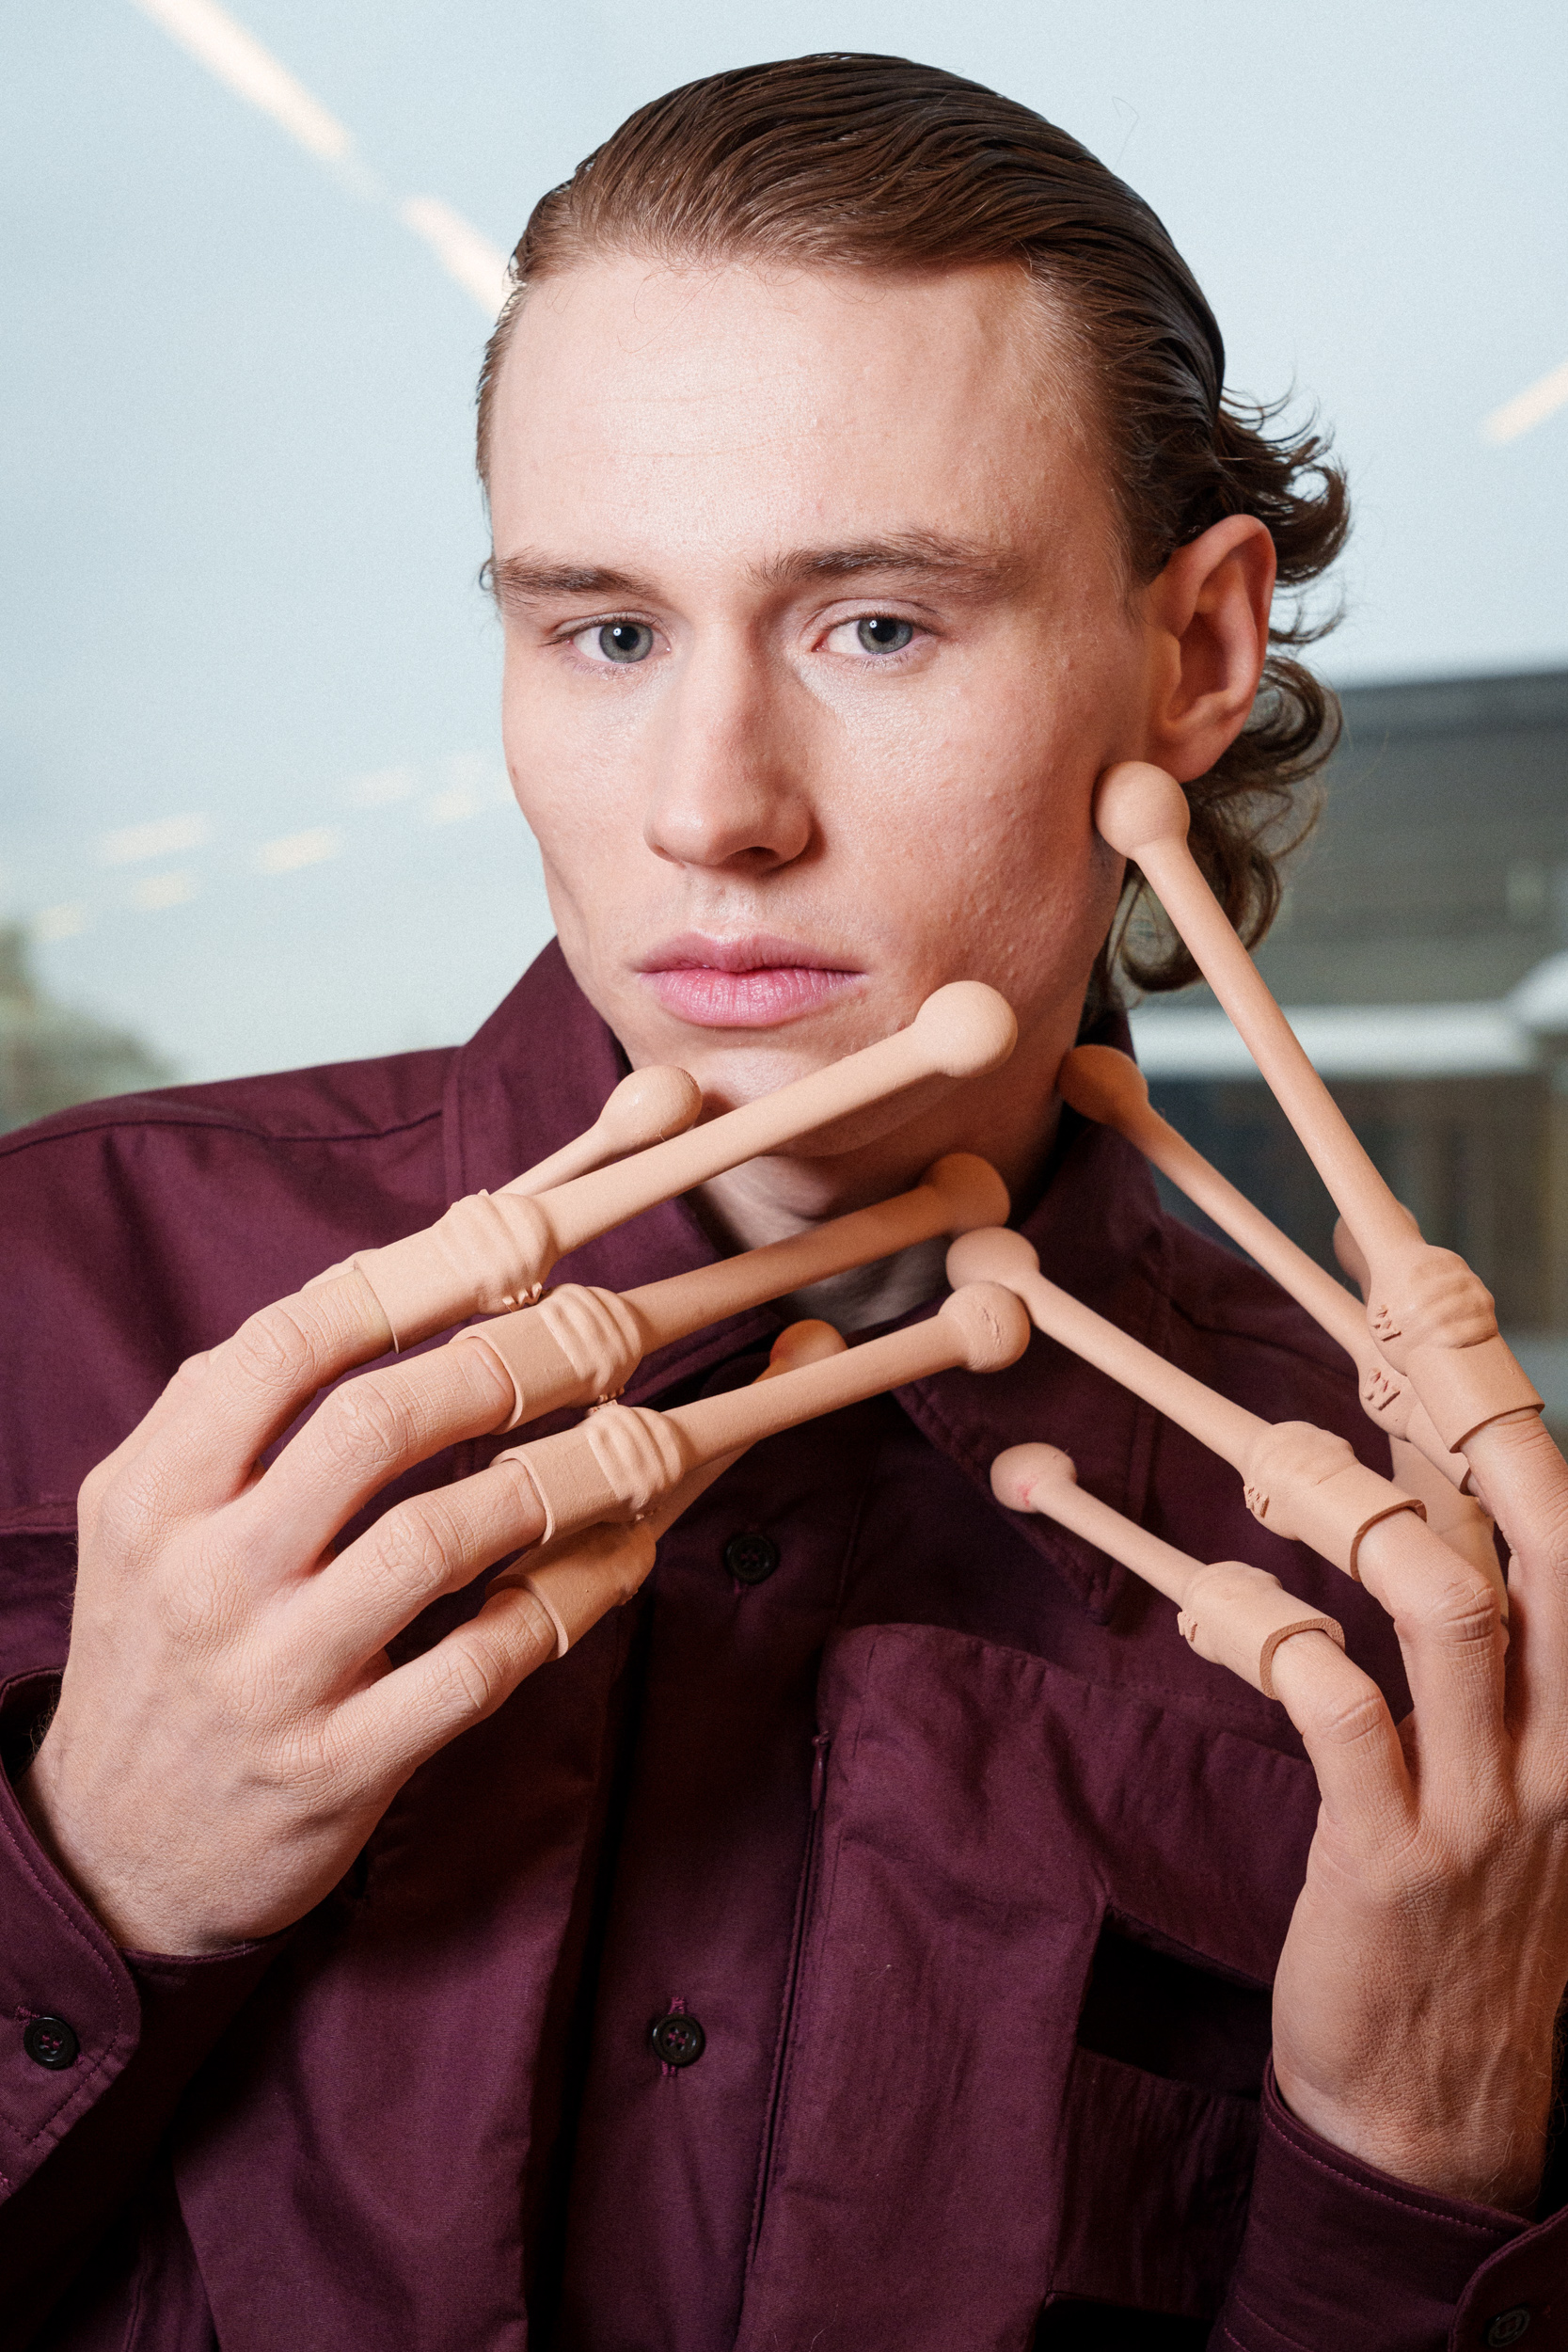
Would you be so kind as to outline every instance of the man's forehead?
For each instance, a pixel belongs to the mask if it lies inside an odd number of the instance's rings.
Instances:
[[[841,268],[781,269],[738,262],[701,268],[607,254],[532,288],[515,316],[495,389],[500,432],[573,445],[619,438],[673,454],[704,452],[716,437],[743,439],[876,430],[878,409],[900,411],[902,421],[978,419],[976,408],[1037,411],[1040,368],[1054,342],[1037,291],[1019,270],[990,265],[889,277]]]

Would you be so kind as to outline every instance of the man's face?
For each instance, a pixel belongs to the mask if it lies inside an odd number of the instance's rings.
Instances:
[[[497,388],[491,480],[497,584],[506,632],[504,741],[515,791],[540,845],[559,936],[574,974],[636,1063],[681,1062],[717,1102],[742,1101],[895,1029],[944,981],[983,978],[1009,998],[1022,1028],[1010,1079],[1046,1103],[1120,878],[1091,829],[1091,788],[1105,764],[1138,752],[1146,645],[1128,605],[1110,500],[1038,295],[1005,268],[895,278],[741,266],[683,271],[611,255],[541,284],[523,310]]]

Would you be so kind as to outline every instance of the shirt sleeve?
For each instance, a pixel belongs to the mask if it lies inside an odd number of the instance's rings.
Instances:
[[[1518,2344],[1528,2352],[1568,2352],[1568,2211],[1533,2225],[1493,2209],[1426,2193],[1376,2171],[1317,2137],[1291,2116],[1279,2096],[1271,2067],[1265,2079],[1258,2160],[1242,2252],[1224,2310],[1210,2340],[1211,2352],[1497,2352]]]
[[[124,1954],[40,1848],[20,1806],[12,1781],[33,1753],[31,1732],[54,1699],[55,1677],[29,1674],[0,1689],[0,2310],[26,2334],[66,2287],[113,2217],[143,2182],[182,2090],[271,1963],[283,1939],[247,1945],[210,1958]]]

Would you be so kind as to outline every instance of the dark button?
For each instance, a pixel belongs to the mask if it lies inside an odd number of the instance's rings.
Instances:
[[[40,2015],[30,2019],[24,2029],[23,2045],[27,2057],[40,2066],[53,2071],[66,2070],[73,2065],[79,2054],[79,2039],[70,2025],[56,2015]]]
[[[651,2047],[663,2063],[673,2068],[684,2068],[696,2062],[703,2055],[705,2045],[705,2034],[700,2023],[693,2015],[681,2011],[672,2011],[656,2021],[650,2030]]]
[[[1492,2318],[1484,2341],[1490,2352],[1498,2352],[1498,2348],[1514,2345],[1524,2337],[1530,2324],[1532,2309],[1525,2304],[1505,2311]]]
[[[732,1536],[724,1546],[723,1558],[725,1566],[736,1581],[747,1586],[756,1586],[767,1581],[780,1565],[780,1553],[777,1546],[766,1534],[743,1533]]]

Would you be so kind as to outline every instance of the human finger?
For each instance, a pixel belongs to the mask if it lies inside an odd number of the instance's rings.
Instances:
[[[1560,1645],[1568,1649],[1568,1464],[1534,1411],[1500,1419],[1473,1433],[1467,1443],[1474,1483],[1480,1487],[1487,1508],[1502,1529],[1511,1550],[1510,1586],[1528,1596],[1541,1622],[1549,1622]]]
[[[368,1660],[436,1598],[468,1584],[482,1570],[537,1542],[545,1530],[545,1511],[529,1474],[517,1462],[503,1457],[473,1476],[400,1502],[302,1585],[288,1604],[291,1643],[308,1659],[320,1688],[326,1692],[356,1677]]]
[[[350,1518],[394,1478],[450,1445],[505,1426],[513,1393],[506,1372],[486,1349],[448,1347],[400,1360],[344,1381],[332,1390],[234,1511],[247,1554],[262,1569],[315,1560]]]
[[[210,1364],[211,1351],[202,1351],[182,1360],[148,1409],[119,1442],[90,1470],[77,1492],[78,1534],[85,1543],[95,1534],[104,1490],[118,1475],[135,1462],[164,1427],[187,1409],[201,1386]]]
[[[170,1412],[138,1451],[135,1472],[158,1483],[182,1511],[216,1509],[245,1486],[257,1459],[283,1432],[316,1393],[354,1367],[388,1351],[391,1338],[384,1315],[363,1278],[352,1271],[316,1291],[294,1294],[261,1309],[211,1352],[199,1376],[188,1383],[181,1409]]]
[[[1271,1664],[1274,1692],[1304,1741],[1326,1810],[1337,1826],[1375,1851],[1407,1831],[1414,1818],[1415,1798],[1402,1744],[1381,1692],[1371,1678],[1323,1634],[1307,1632],[1288,1637],[1275,1651]]]
[[[511,1585],[491,1594],[476,1615],[420,1656],[397,1668],[345,1702],[335,1713],[333,1740],[368,1779],[396,1788],[411,1772],[457,1736],[493,1713],[531,1672],[557,1655],[557,1629],[542,1601],[525,1586]]]
[[[1356,1557],[1361,1581],[1392,1617],[1413,1699],[1422,1791],[1459,1819],[1503,1787],[1511,1770],[1511,1747],[1504,1718],[1506,1637],[1495,1587],[1482,1572],[1459,1557],[1414,1515],[1401,1512],[1376,1523],[1363,1534]]]

